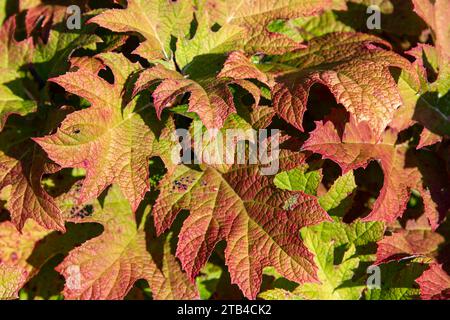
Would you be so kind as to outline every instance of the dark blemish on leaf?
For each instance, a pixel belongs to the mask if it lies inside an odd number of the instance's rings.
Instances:
[[[181,180],[176,180],[174,181],[172,186],[172,190],[183,191],[181,192],[187,191],[188,187],[188,185],[186,183],[189,183],[189,181],[187,181],[184,184],[184,178],[179,179]]]
[[[84,219],[84,218],[92,216],[94,210],[92,205],[87,205],[81,208],[79,207],[81,206],[75,206],[70,209],[70,216],[71,218]]]

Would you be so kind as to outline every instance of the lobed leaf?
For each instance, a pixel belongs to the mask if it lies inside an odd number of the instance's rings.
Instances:
[[[382,45],[390,47],[388,43],[374,36],[356,33],[333,33],[316,38],[310,41],[307,48],[301,49],[275,57],[271,61],[257,66],[268,75],[269,79],[274,78],[275,85],[271,85],[274,108],[278,115],[298,129],[303,131],[303,116],[306,110],[310,88],[317,83],[327,86],[336,98],[337,102],[343,104],[346,109],[354,116],[358,123],[370,124],[371,130],[376,138],[380,137],[385,128],[392,120],[395,111],[403,104],[396,84],[389,71],[389,67],[396,67],[406,69],[414,76],[413,69],[408,61],[395,53],[381,48]],[[231,59],[225,64],[233,63]]]
[[[113,70],[114,78],[113,85],[87,69],[81,69],[66,74],[52,80],[71,92],[86,98],[92,104],[90,108],[74,112],[67,117],[55,134],[34,140],[46,151],[50,158],[64,168],[86,168],[87,174],[79,199],[80,204],[86,202],[99,196],[104,189],[113,183],[117,183],[130,202],[134,212],[149,189],[148,159],[156,154],[153,149],[155,135],[146,124],[147,118],[141,115],[149,106],[136,100],[128,102],[124,96],[125,85],[129,75],[138,69],[138,65],[132,64],[121,55],[113,53],[109,53],[98,56],[105,64]]]
[[[222,240],[228,241],[224,256],[230,272],[232,282],[237,284],[248,298],[256,298],[261,284],[262,271],[265,266],[274,266],[283,276],[296,282],[316,281],[315,268],[311,255],[298,237],[298,232],[301,227],[330,219],[317,203],[317,199],[302,192],[289,192],[275,189],[271,178],[260,175],[260,169],[257,165],[235,166],[227,172],[222,173],[212,168],[207,168],[203,171],[192,170],[187,167],[180,167],[161,182],[161,193],[155,205],[155,224],[159,234],[170,227],[175,217],[181,209],[189,209],[191,213],[184,223],[180,232],[177,253],[185,270],[191,278],[195,277],[206,262],[218,242]]]
[[[391,222],[401,216],[405,210],[411,188],[418,189],[425,198],[430,199],[430,193],[423,188],[422,176],[418,169],[407,165],[407,147],[395,144],[395,135],[388,130],[384,135],[382,141],[376,142],[370,129],[365,124],[357,124],[353,117],[348,118],[343,112],[334,112],[325,122],[316,122],[317,127],[303,146],[304,149],[320,154],[325,158],[335,161],[342,169],[344,173],[359,168],[365,168],[371,160],[379,160],[384,176],[384,184],[370,214],[363,220],[368,221],[377,220]],[[427,215],[433,227],[436,228],[439,222],[438,214],[433,207],[429,205]],[[350,122],[343,123],[346,118]]]

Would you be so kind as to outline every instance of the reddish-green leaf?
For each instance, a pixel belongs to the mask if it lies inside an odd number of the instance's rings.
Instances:
[[[0,263],[0,300],[5,300],[14,299],[18,298],[18,292],[21,288],[26,278],[22,270],[14,267],[5,265]]]
[[[270,54],[277,54],[297,49],[303,47],[301,43],[296,42],[282,34],[270,32],[267,28],[270,22],[279,19],[288,19],[315,15],[332,6],[331,0],[248,0],[239,1],[237,4],[225,0],[206,0],[206,7],[209,13],[218,24],[225,28],[229,25],[237,26],[242,28],[241,37],[235,42],[238,49],[245,49],[245,51],[253,53],[260,52],[264,52]]]
[[[208,259],[217,243],[222,240],[228,241],[225,256],[232,282],[238,284],[246,297],[254,299],[258,293],[262,279],[262,271],[264,267],[273,266],[284,276],[293,281],[304,282],[317,280],[316,269],[311,255],[301,241],[298,232],[301,227],[313,224],[330,219],[317,202],[317,198],[298,192],[283,191],[275,188],[272,177],[262,175],[258,165],[243,165],[234,167],[223,174],[210,166],[202,172],[181,166],[173,173],[165,177],[161,184],[161,192],[154,210],[156,228],[160,234],[169,227],[181,209],[189,209],[191,213],[184,223],[179,236],[177,254],[190,277],[195,277]]]
[[[176,102],[178,97],[188,92],[190,93],[188,111],[197,113],[205,126],[209,129],[220,129],[229,115],[236,112],[236,108],[233,99],[233,95],[229,87],[232,84],[237,84],[252,94],[255,101],[255,105],[258,105],[260,98],[260,91],[258,87],[249,81],[243,80],[230,80],[219,75],[217,78],[210,77],[194,80],[188,79],[178,72],[166,69],[162,65],[158,65],[142,72],[137,80],[134,92],[136,94],[147,88],[157,82],[161,82],[153,92],[154,103],[158,117],[160,117],[163,109],[171,106]]]
[[[36,103],[22,82],[24,75],[23,69],[26,63],[30,60],[33,49],[33,45],[31,39],[27,39],[19,42],[15,40],[16,22],[16,17],[12,16],[5,22],[0,30],[0,45],[1,49],[0,54],[0,130],[2,130],[9,115],[16,114],[25,115],[32,112],[36,109]]]
[[[22,229],[27,219],[31,218],[47,229],[64,230],[64,222],[57,206],[54,200],[41,186],[41,179],[46,170],[48,162],[45,156],[38,146],[29,139],[32,133],[21,127],[31,124],[25,122],[3,131],[0,135],[0,144],[2,149],[0,152],[0,190],[10,186],[7,202],[7,207],[10,211],[12,220],[19,230]]]
[[[431,300],[448,300],[450,297],[450,276],[443,269],[440,265],[434,263],[431,264],[429,269],[424,272],[416,281],[420,285],[421,297],[422,299]]]
[[[80,203],[86,202],[96,197],[108,186],[114,183],[119,185],[135,211],[149,188],[148,158],[153,154],[154,134],[146,124],[141,112],[147,112],[149,105],[141,103],[135,99],[129,103],[126,99],[125,94],[126,89],[125,85],[129,75],[138,69],[137,65],[132,64],[121,55],[112,53],[98,56],[104,63],[113,70],[114,78],[114,85],[108,82],[88,69],[80,69],[51,80],[69,91],[87,99],[92,104],[90,108],[72,113],[64,121],[54,135],[35,139],[43,148],[51,159],[63,167],[77,167],[86,169],[87,173],[79,199]]]
[[[369,216],[364,219],[368,221],[379,220],[389,222],[393,221],[402,215],[406,207],[411,188],[415,188],[421,191],[422,195],[429,198],[429,192],[423,188],[422,177],[418,169],[407,165],[407,149],[405,145],[395,145],[396,136],[390,131],[386,131],[380,143],[375,139],[372,132],[366,123],[357,123],[352,116],[348,117],[344,112],[333,112],[330,118],[322,122],[316,122],[317,126],[302,148],[321,154],[325,158],[330,159],[338,163],[344,172],[359,168],[365,168],[371,160],[378,160],[384,173],[384,184]],[[436,216],[440,216],[431,205],[426,212],[432,226],[437,227]]]
[[[275,84],[272,88],[272,98],[275,109],[278,115],[303,132],[303,116],[306,110],[310,88],[317,82],[327,86],[336,98],[337,102],[342,104],[355,118],[360,123],[370,124],[371,131],[378,138],[392,119],[396,110],[402,103],[397,86],[389,71],[389,67],[397,67],[412,70],[410,63],[396,53],[381,48],[382,45],[390,47],[388,43],[374,36],[355,33],[333,33],[311,40],[306,48],[275,57],[270,62],[259,64],[258,68],[268,73],[270,77],[275,79]],[[228,63],[236,64],[231,58]]]
[[[57,269],[66,279],[64,293],[65,299],[123,299],[136,281],[140,279],[146,279],[149,283],[155,298],[180,298],[193,299],[198,295],[185,274],[181,273],[179,264],[171,254],[166,243],[163,254],[162,266],[160,270],[147,249],[145,219],[141,222],[140,227],[136,225],[135,217],[128,202],[117,187],[113,186],[103,201],[94,204],[94,213],[89,217],[77,222],[95,222],[103,225],[105,231],[98,237],[90,240],[71,251]]]
[[[419,256],[426,256],[431,254],[438,249],[438,245],[443,242],[443,238],[439,234],[425,230],[415,230],[413,231],[405,231],[396,233],[391,236],[387,236],[382,240],[378,244],[377,259],[377,263],[384,263],[393,260],[399,260],[405,258],[411,258]]]

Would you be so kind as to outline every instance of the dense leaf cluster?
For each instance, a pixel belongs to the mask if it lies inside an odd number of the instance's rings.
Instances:
[[[450,229],[447,221],[450,205],[450,6],[449,0],[174,0],[75,0],[71,1],[7,0],[0,3],[0,299],[419,299],[450,299]],[[278,129],[280,133],[261,140],[259,148],[273,149],[276,137],[281,140],[277,174],[265,175],[265,161],[176,163],[173,156],[181,147],[173,133],[178,129],[207,137],[201,146],[193,142],[188,150],[197,160],[223,143],[228,130]],[[367,7],[376,4],[382,29],[369,28]],[[252,150],[248,141],[243,152]]]

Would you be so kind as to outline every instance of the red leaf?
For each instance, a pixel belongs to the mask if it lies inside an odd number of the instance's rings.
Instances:
[[[427,300],[450,300],[450,276],[444,271],[440,265],[434,263],[431,264],[429,269],[424,272],[416,281],[419,284],[421,293],[421,298]]]
[[[258,165],[240,165],[223,174],[210,166],[203,171],[198,171],[181,166],[161,181],[161,191],[154,208],[155,224],[159,234],[168,229],[181,209],[189,209],[191,213],[184,223],[179,236],[177,254],[190,277],[194,278],[206,262],[219,241],[226,240],[225,260],[230,272],[232,282],[238,284],[247,298],[255,299],[261,284],[263,267],[272,266],[286,278],[299,283],[317,281],[316,268],[311,254],[303,244],[299,236],[299,231],[301,227],[318,223],[331,219],[318,203],[316,197],[307,195],[301,192],[290,192],[277,189],[273,183],[273,177],[263,176]]]
[[[162,264],[161,268],[153,260],[152,256],[147,250],[147,243],[144,219],[140,226],[136,225],[135,217],[128,202],[117,187],[113,186],[102,203],[94,203],[94,213],[89,217],[77,222],[95,222],[104,225],[104,231],[100,236],[88,241],[71,251],[61,264],[55,269],[62,274],[66,280],[64,295],[66,299],[92,299],[96,300],[115,299],[123,299],[138,279],[148,279],[153,294],[156,299],[195,299],[198,295],[195,288],[188,280],[187,276],[181,272],[179,264],[171,254],[170,250],[169,239],[163,240],[164,244],[161,260],[157,262]]]
[[[234,83],[239,85],[252,94],[257,106],[260,98],[260,91],[258,87],[249,81],[241,80],[230,80],[222,77],[202,79],[198,81],[187,79],[181,74],[175,71],[165,69],[161,64],[143,71],[140,75],[133,93],[136,94],[149,87],[156,82],[161,82],[153,92],[154,104],[159,118],[164,108],[170,107],[174,104],[179,96],[189,92],[190,94],[188,111],[197,113],[205,126],[209,129],[220,129],[229,115],[236,112],[236,108],[233,100],[233,96],[228,86]]]
[[[395,111],[402,103],[397,86],[389,71],[389,67],[398,67],[409,71],[418,84],[418,80],[410,63],[405,59],[393,52],[381,48],[382,45],[390,47],[388,43],[374,36],[356,33],[333,33],[311,40],[307,48],[301,49],[279,56],[272,58],[270,62],[257,65],[260,69],[268,73],[267,79],[275,79],[275,84],[272,88],[272,98],[275,109],[278,115],[298,129],[303,131],[303,116],[306,110],[310,88],[317,83],[327,86],[341,104],[354,116],[358,123],[366,123],[376,138],[380,137],[388,124],[392,121]],[[231,67],[226,64],[224,69],[235,68],[236,61],[230,58],[227,63],[234,65]],[[246,64],[241,62],[241,68],[245,70],[249,69]],[[260,75],[257,79],[267,83]],[[249,74],[254,77],[254,71]]]
[[[338,163],[344,172],[360,168],[365,168],[371,160],[378,160],[384,173],[384,184],[370,214],[363,220],[368,221],[377,220],[391,222],[402,215],[406,207],[411,187],[419,190],[424,198],[431,201],[429,192],[424,189],[421,174],[417,167],[410,167],[407,163],[407,147],[403,145],[395,145],[396,136],[390,131],[385,132],[380,143],[374,138],[370,129],[365,123],[357,124],[353,117],[348,117],[342,112],[334,111],[328,119],[322,122],[316,122],[316,128],[305,143],[303,149],[312,151]],[[436,228],[439,215],[433,207],[429,205],[426,212],[431,224]]]

